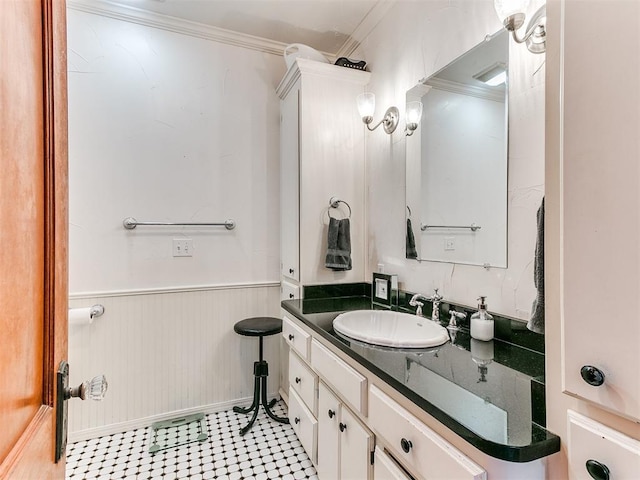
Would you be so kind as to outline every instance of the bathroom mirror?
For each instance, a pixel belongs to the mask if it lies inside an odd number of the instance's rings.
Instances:
[[[423,106],[422,120],[416,131],[406,138],[406,172],[407,258],[454,263],[507,268],[508,80],[508,32],[501,29],[430,77],[422,80],[407,93],[407,102],[420,101]]]

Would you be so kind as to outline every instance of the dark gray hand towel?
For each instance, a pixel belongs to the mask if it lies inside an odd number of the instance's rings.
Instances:
[[[413,259],[417,259],[417,253],[414,232],[413,232],[411,220],[407,217],[406,247],[406,258]]]
[[[534,264],[534,284],[537,290],[537,295],[533,302],[530,320],[527,324],[527,328],[535,333],[544,334],[545,328],[545,304],[544,281],[544,197],[542,203],[537,212],[537,234]]]
[[[351,253],[350,228],[350,222],[348,218],[339,220],[331,217],[328,229],[328,244],[325,263],[326,268],[338,271],[345,270],[351,270],[352,266]]]

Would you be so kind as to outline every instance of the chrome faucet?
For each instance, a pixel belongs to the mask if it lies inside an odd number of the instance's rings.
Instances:
[[[433,304],[432,313],[432,320],[436,322],[440,322],[439,316],[440,312],[439,307],[440,307],[440,303],[443,298],[438,292],[438,288],[434,289],[434,293],[430,299],[431,300]]]
[[[442,296],[438,294],[438,289],[435,289],[433,297],[426,297],[420,294],[415,294],[410,300],[408,305],[416,307],[416,315],[420,316],[424,316],[422,310],[423,305],[424,307],[424,301],[431,301],[433,304],[432,315],[431,319],[434,321],[439,322],[439,309],[440,303],[443,298]]]

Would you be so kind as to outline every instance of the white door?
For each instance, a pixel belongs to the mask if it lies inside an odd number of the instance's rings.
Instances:
[[[320,479],[339,479],[339,427],[340,403],[330,390],[321,382],[319,385],[318,408],[318,454],[317,471]]]
[[[281,274],[299,282],[300,278],[299,265],[299,148],[299,82],[297,87],[292,88],[287,95],[281,102],[281,130],[280,135],[281,161],[280,165],[281,171]]]
[[[615,0],[606,2],[566,2],[564,18],[564,118],[562,167],[562,302],[564,387],[565,391],[596,403],[631,419],[640,420],[640,206],[640,71],[640,43],[621,36],[620,31],[637,31],[640,27],[640,2]],[[600,74],[592,75],[594,66]]]
[[[341,410],[340,439],[340,480],[365,480],[371,478],[372,471],[371,458],[371,454],[373,450],[373,434],[365,428],[344,405]]]

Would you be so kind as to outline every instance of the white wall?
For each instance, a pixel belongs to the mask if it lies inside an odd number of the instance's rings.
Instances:
[[[69,325],[69,342],[70,385],[76,385],[103,372],[110,386],[102,402],[86,401],[69,403],[71,441],[147,426],[160,418],[170,418],[194,412],[228,409],[235,404],[250,405],[253,392],[253,362],[258,359],[258,338],[236,335],[232,326],[240,319],[258,316],[279,316],[279,286],[275,285],[237,288],[226,287],[192,291],[72,298],[69,307],[86,307],[98,303],[105,307],[105,313],[88,325]],[[268,395],[277,396],[279,384],[279,336],[275,335],[264,339],[264,355],[269,364]]]
[[[429,294],[438,287],[447,300],[474,306],[479,295],[488,295],[489,310],[527,320],[535,293],[533,282],[533,261],[536,233],[536,213],[544,192],[544,55],[534,55],[510,41],[510,120],[509,155],[508,268],[486,270],[481,267],[405,260],[405,137],[400,127],[391,138],[380,131],[370,132],[367,137],[369,237],[369,276],[379,263],[385,263],[386,273],[398,273],[402,288]],[[398,2],[363,42],[360,49],[352,56],[365,58],[372,73],[369,89],[376,94],[376,121],[388,105],[396,105],[404,113],[405,93],[421,79],[432,74],[500,28],[500,23],[495,13],[492,0],[435,0],[426,2]]]
[[[274,90],[286,70],[282,57],[77,11],[68,10],[69,75],[70,215],[70,288],[71,293],[270,281],[279,279],[279,102]],[[232,217],[237,223],[236,229],[228,232],[224,227],[190,228],[138,227],[130,232],[122,227],[123,218],[132,216],[141,221],[223,221]],[[172,238],[192,238],[194,257],[172,257]]]
[[[253,363],[258,357],[258,340],[234,334],[233,323],[251,316],[279,316],[279,101],[274,90],[286,70],[282,57],[71,9],[68,13],[70,188],[70,307],[104,304],[106,313],[89,326],[70,326],[69,355],[72,385],[103,372],[111,385],[103,402],[76,402],[70,405],[71,440],[147,425],[156,419],[196,411],[226,408],[251,396],[253,385]],[[139,227],[131,232],[123,228],[122,220],[131,215],[142,221],[223,221],[230,217],[238,223],[236,229],[228,232],[224,227],[194,228]],[[270,364],[269,393],[276,394],[279,382],[277,337],[267,339],[265,355]],[[172,257],[173,238],[192,238],[193,257]]]

